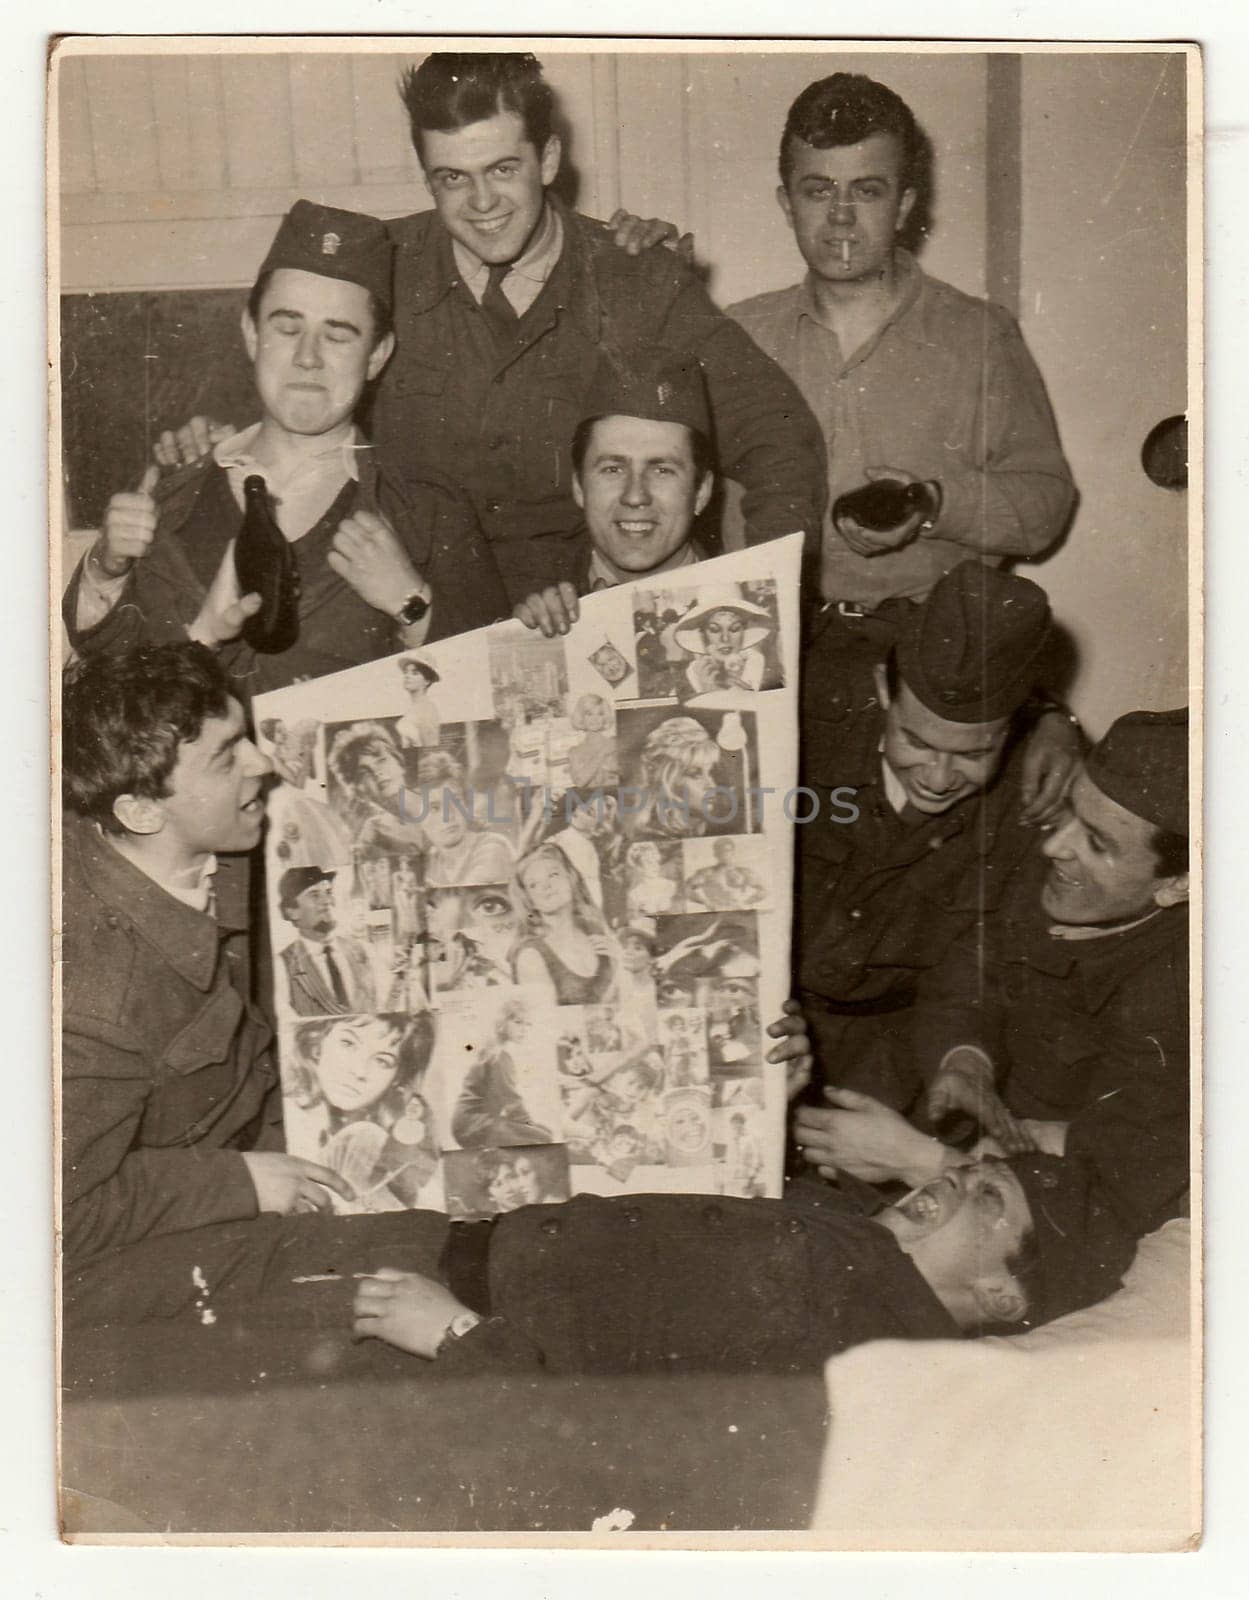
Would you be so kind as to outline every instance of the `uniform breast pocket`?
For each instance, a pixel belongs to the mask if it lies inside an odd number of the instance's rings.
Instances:
[[[166,1048],[162,1063],[163,1071],[149,1101],[143,1124],[144,1143],[155,1145],[176,1145],[194,1142],[212,1122],[222,1102],[231,1097],[241,1069],[237,1044],[245,1013],[240,995],[228,984],[221,987]]]

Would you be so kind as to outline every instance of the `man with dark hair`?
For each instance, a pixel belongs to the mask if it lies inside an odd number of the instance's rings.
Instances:
[[[1149,1231],[1182,1210],[1189,1179],[1188,871],[1187,711],[1132,713],[1119,719],[1089,756],[1071,788],[1067,807],[1028,870],[1017,877],[997,916],[969,932],[922,982],[910,1049],[926,1090],[922,1108],[928,1127],[968,1117],[1008,1152],[1034,1148],[1090,1166],[1106,1203],[1134,1235]],[[920,1182],[947,1161],[961,1158],[872,1102],[833,1094],[836,1109],[801,1107],[795,1128],[808,1162],[828,1172],[841,1167],[862,1177]]]
[[[116,651],[139,642],[194,638],[218,650],[235,693],[245,696],[382,657],[401,647],[487,624],[507,613],[497,570],[465,497],[438,474],[403,474],[391,463],[383,477],[353,418],[366,386],[384,370],[395,346],[391,315],[393,248],[385,226],[376,219],[300,200],[286,215],[262,265],[241,322],[262,412],[261,422],[218,443],[213,453],[159,482],[150,468],[138,493],[112,497],[101,536],[72,579],[63,607],[72,645],[82,655]],[[279,654],[260,654],[238,637],[259,598],[240,594],[234,559],[247,479],[262,478],[274,519],[294,551],[299,584],[297,641]]]
[[[795,940],[799,989],[823,1082],[867,1091],[897,1109],[907,1109],[921,1086],[905,1049],[919,982],[960,936],[997,910],[1007,881],[1033,851],[1022,817],[1021,710],[1032,691],[1049,636],[1050,612],[1043,590],[1025,578],[967,560],[941,578],[923,603],[908,612],[895,650],[882,660],[865,652],[808,658],[802,685],[800,729],[801,780],[821,798],[818,819],[798,830],[798,898]]]
[[[972,552],[995,565],[1008,557],[1038,555],[1059,538],[1075,496],[1043,384],[1013,319],[1000,308],[927,276],[901,242],[923,204],[927,144],[908,106],[889,88],[861,74],[839,72],[808,86],[790,108],[781,141],[778,199],[808,270],[803,283],[740,303],[728,311],[796,382],[819,421],[828,447],[831,502],[877,479],[928,486],[908,515],[885,531],[831,511],[823,530],[819,583],[827,608],[820,625],[887,645],[891,618],[874,615],[893,596],[920,601],[939,577]]]
[[[64,800],[62,1050],[63,1226],[67,1304],[87,1316],[97,1294],[126,1277],[127,1251],[141,1241],[222,1221],[329,1205],[328,1187],[344,1192],[341,1180],[322,1166],[281,1153],[280,1116],[269,1029],[248,999],[244,885],[227,860],[252,851],[261,838],[266,760],[247,738],[241,709],[207,648],[184,641],[79,663],[66,680],[62,702]]]
[[[383,453],[452,475],[471,497],[514,604],[545,584],[574,580],[585,553],[568,447],[600,352],[618,353],[643,342],[700,359],[705,370],[720,469],[742,480],[748,537],[753,541],[818,527],[824,504],[823,447],[818,428],[793,384],[714,306],[690,270],[667,250],[647,249],[635,256],[615,246],[610,229],[570,210],[550,191],[561,165],[561,140],[552,129],[552,96],[534,56],[508,53],[435,53],[406,75],[400,89],[435,210],[394,221],[397,353],[378,388],[374,434]]]

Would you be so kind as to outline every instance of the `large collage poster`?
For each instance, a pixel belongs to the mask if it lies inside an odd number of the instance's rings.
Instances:
[[[767,1064],[765,1028],[788,997],[797,732],[798,536],[590,595],[567,636],[548,638],[514,620],[256,698],[257,736],[280,780],[270,796],[265,869],[288,1149],[338,1170],[356,1195],[343,1211],[370,1212],[421,1206],[472,1219],[580,1193],[703,1192],[746,1197],[781,1194],[785,1069]]]

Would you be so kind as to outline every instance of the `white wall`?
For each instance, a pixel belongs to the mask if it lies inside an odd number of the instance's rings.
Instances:
[[[1022,77],[1022,325],[1044,373],[1082,500],[1067,545],[1037,570],[1057,613],[1075,634],[1081,662],[1073,700],[1092,732],[1099,733],[1123,710],[1183,705],[1189,698],[1186,640],[1187,496],[1155,487],[1140,469],[1139,448],[1155,422],[1186,409],[1185,59],[1137,55],[1024,57]]]

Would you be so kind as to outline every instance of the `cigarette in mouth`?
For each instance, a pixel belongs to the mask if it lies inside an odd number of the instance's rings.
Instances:
[[[851,247],[851,241],[848,239],[841,239],[839,246],[842,266],[848,266],[850,263]]]

